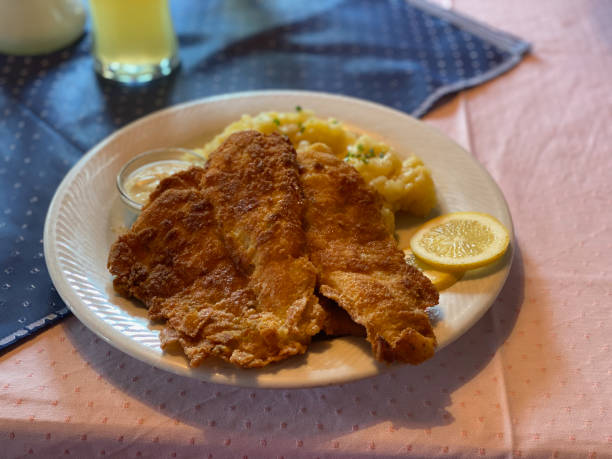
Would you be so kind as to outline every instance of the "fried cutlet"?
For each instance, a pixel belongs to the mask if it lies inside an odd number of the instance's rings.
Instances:
[[[306,346],[321,327],[325,314],[315,295],[316,271],[306,252],[306,237],[303,229],[304,203],[299,181],[299,174],[296,153],[289,140],[277,134],[265,135],[255,131],[242,131],[232,135],[215,151],[209,157],[202,185],[210,197],[213,204],[215,217],[222,231],[227,246],[238,268],[249,276],[249,285],[255,294],[262,312],[268,313],[278,323],[277,318],[283,323],[277,328],[278,334]]]
[[[347,336],[366,337],[366,329],[361,325],[353,321],[348,313],[332,300],[319,294],[319,302],[323,308],[326,314],[322,327],[323,334],[327,337],[336,337]]]
[[[381,215],[381,198],[369,188],[356,170],[316,144],[299,152],[300,180],[306,202],[305,224],[309,256],[319,272],[319,293],[338,303],[355,322],[364,326],[376,360],[389,362],[396,361],[418,364],[431,357],[435,351],[436,340],[425,309],[438,303],[438,293],[428,279],[416,269],[406,264],[394,238],[385,227]]]
[[[225,244],[221,229],[217,223],[209,194],[201,185],[205,172],[196,167],[163,180],[128,233],[120,237],[111,248],[108,265],[113,276],[116,291],[141,300],[148,308],[150,317],[155,320],[167,320],[166,327],[161,334],[162,348],[177,342],[181,345],[192,366],[196,366],[210,356],[216,356],[242,367],[260,367],[305,351],[308,339],[303,335],[296,336],[283,330],[294,327],[293,321],[284,314],[275,315],[268,304],[262,304],[251,286],[250,276],[238,268]],[[303,291],[304,279],[284,287],[288,290]]]
[[[174,175],[161,182],[130,231],[112,245],[108,265],[117,291],[145,302],[151,319],[167,321],[160,337],[164,348],[178,342],[194,367],[212,355],[244,367],[258,367],[304,352],[312,336],[321,329],[329,335],[367,335],[377,360],[419,363],[434,354],[435,338],[424,309],[437,303],[437,292],[422,274],[404,263],[403,255],[382,222],[380,196],[370,190],[353,168],[314,147],[296,154],[289,142],[277,134],[266,136],[250,130],[232,135],[218,150],[212,153],[205,169],[195,168]],[[325,299],[317,300],[315,284]]]

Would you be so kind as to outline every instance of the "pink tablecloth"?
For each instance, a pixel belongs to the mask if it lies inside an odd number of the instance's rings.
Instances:
[[[610,348],[612,301],[612,210],[612,3],[568,0],[498,2],[458,0],[451,7],[531,41],[534,53],[509,74],[455,98],[425,118],[469,149],[497,180],[508,200],[516,225],[517,251],[510,278],[493,308],[464,336],[421,367],[399,367],[385,375],[341,386],[302,390],[252,390],[202,383],[150,368],[105,344],[73,317],[22,344],[0,357],[0,456],[89,457],[346,457],[419,455],[423,456],[612,457],[612,352]]]

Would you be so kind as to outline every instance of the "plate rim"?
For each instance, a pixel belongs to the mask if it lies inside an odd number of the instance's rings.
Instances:
[[[64,177],[55,191],[48,207],[43,230],[43,244],[45,260],[49,275],[58,294],[73,314],[91,331],[116,349],[152,366],[173,373],[214,383],[244,387],[267,388],[295,388],[318,387],[344,383],[375,376],[384,372],[385,368],[394,366],[376,367],[377,371],[365,371],[342,378],[337,378],[332,381],[303,381],[291,384],[285,382],[277,384],[267,381],[265,385],[258,384],[256,378],[248,378],[247,384],[242,380],[236,382],[218,378],[213,374],[204,372],[194,371],[189,367],[183,367],[166,360],[152,358],[145,346],[135,346],[131,339],[119,332],[113,333],[113,327],[104,321],[95,320],[95,313],[88,309],[74,308],[72,302],[82,302],[62,274],[62,270],[58,263],[55,236],[55,218],[61,206],[61,200],[74,179],[90,160],[118,137],[142,124],[150,123],[153,119],[196,106],[224,100],[239,99],[262,96],[314,97],[363,105],[386,113],[390,116],[410,119],[429,134],[442,138],[451,143],[469,160],[477,167],[501,200],[502,208],[509,223],[510,241],[509,253],[504,257],[508,260],[504,265],[504,275],[487,305],[471,316],[452,338],[436,349],[436,353],[466,333],[490,308],[499,295],[508,278],[514,257],[515,237],[514,224],[507,201],[500,187],[487,170],[471,153],[437,128],[410,115],[382,104],[354,97],[326,92],[295,90],[282,90],[268,89],[262,90],[236,92],[195,99],[158,110],[135,120],[110,134],[92,147],[75,163]]]

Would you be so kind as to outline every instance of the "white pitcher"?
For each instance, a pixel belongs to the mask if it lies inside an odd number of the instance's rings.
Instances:
[[[0,0],[0,53],[20,55],[31,55],[48,53],[61,49],[74,41],[83,33],[86,16],[86,12],[82,0]]]

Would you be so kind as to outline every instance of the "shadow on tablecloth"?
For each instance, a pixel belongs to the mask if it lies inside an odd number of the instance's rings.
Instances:
[[[612,19],[612,4],[605,2],[590,2],[590,14],[587,15],[589,22],[593,25],[593,29],[597,31],[597,35],[600,39],[600,43],[604,45],[608,50],[612,50],[612,28],[610,28],[610,22]]]

